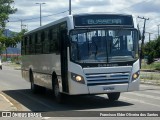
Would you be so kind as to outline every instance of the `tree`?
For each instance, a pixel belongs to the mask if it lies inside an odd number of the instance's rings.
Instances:
[[[155,52],[155,48],[154,50],[155,46],[155,41],[151,41],[147,43],[146,43],[143,50],[144,50],[144,56],[147,56],[147,64],[152,64],[150,63],[154,62]]]
[[[0,0],[0,28],[1,36],[3,31],[5,28],[7,20],[8,22],[9,16],[10,14],[14,14],[17,10],[17,9],[10,5],[15,2],[13,1],[15,0]]]
[[[15,2],[13,1],[15,0],[0,0],[0,54],[1,54],[3,50],[8,46],[6,45],[10,45],[7,43],[11,43],[11,39],[4,36],[3,33],[3,32],[5,28],[7,20],[8,22],[9,16],[10,14],[14,14],[17,10],[17,9],[10,5]]]
[[[144,49],[144,55],[147,56],[147,63],[150,64],[153,62],[154,62],[154,58],[160,58],[160,36],[158,39],[151,41],[145,44],[143,51]]]
[[[22,31],[16,34],[13,38],[14,44],[13,45],[18,43],[22,41],[20,40],[22,40],[25,33],[26,32],[28,31],[24,29],[22,29]]]
[[[156,58],[160,58],[160,37],[158,37],[155,44],[155,49],[156,51],[155,56]]]

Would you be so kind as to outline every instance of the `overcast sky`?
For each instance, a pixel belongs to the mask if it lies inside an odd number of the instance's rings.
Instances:
[[[142,17],[149,18],[146,23],[146,32],[152,32],[151,37],[152,39],[156,37],[158,33],[158,29],[157,25],[160,24],[160,0],[71,0],[72,2],[72,14],[82,13],[95,12],[119,13],[124,13],[131,14]],[[42,25],[44,25],[51,22],[63,17],[69,14],[68,10],[69,8],[69,0],[13,0],[16,2],[12,5],[19,10],[14,15],[10,15],[9,23],[7,25],[7,29],[9,29],[13,31],[19,32],[21,28],[21,24],[20,20],[24,21],[23,22],[23,25],[26,25],[29,30],[35,29],[35,28],[39,27],[40,23],[39,22],[40,6],[35,3],[46,3],[42,5]],[[137,19],[137,21],[140,25],[141,30],[143,27],[143,21],[145,21],[141,19]],[[146,39],[148,39],[148,34],[146,34]]]

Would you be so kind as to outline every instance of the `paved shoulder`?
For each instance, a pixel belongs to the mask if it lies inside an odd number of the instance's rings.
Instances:
[[[0,111],[17,111],[17,108],[7,99],[4,95],[0,93]]]

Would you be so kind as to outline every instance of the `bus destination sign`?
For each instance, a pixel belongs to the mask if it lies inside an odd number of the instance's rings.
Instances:
[[[75,27],[85,26],[89,26],[102,25],[125,25],[134,27],[133,26],[133,21],[132,16],[128,15],[123,16],[121,15],[90,15],[84,16],[86,15],[83,15],[79,16],[74,16],[74,21]]]
[[[86,21],[89,26],[89,24],[92,25],[99,25],[97,24],[103,25],[104,24],[105,25],[110,24],[108,25],[113,24],[122,24],[122,20],[120,19],[88,19],[85,21],[86,20],[82,21],[85,22],[81,24],[86,24]]]

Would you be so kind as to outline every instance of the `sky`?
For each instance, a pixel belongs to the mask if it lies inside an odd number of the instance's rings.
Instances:
[[[151,35],[151,39],[155,39],[157,37],[158,33],[158,26],[156,26],[160,24],[160,0],[71,0],[72,8],[72,14],[84,13],[95,12],[116,13],[125,14],[129,14],[134,15],[137,19],[137,24],[138,22],[141,30],[142,31],[144,24],[144,19],[141,19],[137,18],[138,16],[150,19],[146,21],[146,32],[148,32],[152,33]],[[14,4],[12,4],[13,7],[18,9],[18,11],[14,14],[9,16],[9,21],[6,28],[11,30],[14,31],[19,32],[21,29],[21,21],[23,26],[23,28],[27,28],[28,30],[32,30],[40,26],[40,17],[39,19],[40,13],[40,5],[35,3],[46,3],[41,6],[42,16],[42,25],[52,22],[61,18],[68,15],[70,13],[68,12],[69,6],[69,0],[14,0]],[[149,35],[150,34],[146,33],[146,41],[149,40]]]

